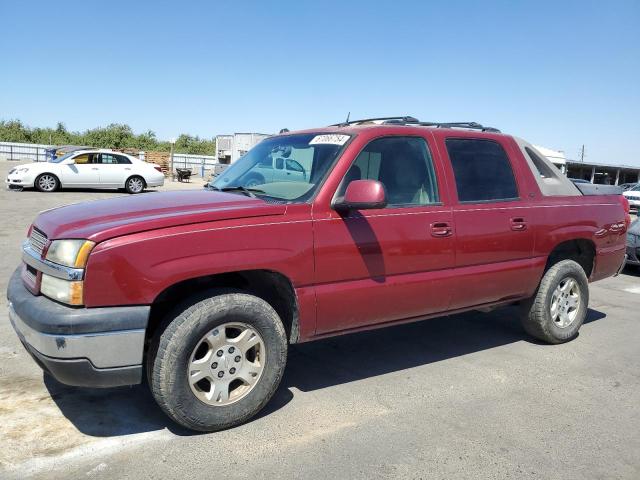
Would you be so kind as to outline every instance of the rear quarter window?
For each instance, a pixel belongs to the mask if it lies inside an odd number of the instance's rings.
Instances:
[[[445,142],[454,173],[459,202],[483,202],[513,200],[518,198],[517,186],[510,161],[502,146],[497,141],[481,139],[449,138]]]

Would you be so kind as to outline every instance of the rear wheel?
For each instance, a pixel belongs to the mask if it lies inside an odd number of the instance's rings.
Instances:
[[[158,404],[174,421],[188,428],[201,431],[214,431],[238,425],[250,419],[266,405],[279,385],[286,364],[287,348],[286,334],[280,318],[270,305],[260,298],[240,292],[218,292],[198,297],[175,312],[167,321],[166,327],[154,340],[148,355],[148,373],[151,390]]]
[[[51,192],[55,191],[59,188],[60,184],[59,180],[55,175],[48,173],[43,173],[36,178],[35,182],[35,186],[39,191],[44,192]]]
[[[576,262],[572,260],[563,260],[553,265],[545,274],[535,295],[530,299],[522,304],[522,320],[523,326],[528,333],[536,338],[549,343],[556,344],[565,342],[575,338],[586,316],[589,298],[588,281],[583,268]]]
[[[129,194],[133,194],[142,193],[146,186],[146,184],[143,178],[139,176],[133,176],[128,178],[125,184],[125,189]]]

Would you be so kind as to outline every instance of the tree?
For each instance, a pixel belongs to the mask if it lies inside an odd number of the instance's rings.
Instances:
[[[31,128],[24,125],[18,120],[0,121],[0,141],[62,145],[73,145],[106,148],[129,148],[147,151],[170,151],[170,143],[165,141],[159,141],[153,131],[149,130],[138,135],[133,132],[130,126],[116,123],[103,127],[99,127],[81,132],[69,132],[63,122],[58,122],[55,128]],[[186,134],[181,134],[176,141],[175,148],[175,153],[185,153],[211,155],[215,155],[215,139],[204,139]]]

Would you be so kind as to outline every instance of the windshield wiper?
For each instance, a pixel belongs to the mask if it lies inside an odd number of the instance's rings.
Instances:
[[[259,189],[253,188],[247,188],[243,186],[232,186],[222,187],[210,186],[215,190],[225,192],[235,192],[239,191],[252,198],[256,198],[256,195],[253,193],[265,193],[264,191]]]

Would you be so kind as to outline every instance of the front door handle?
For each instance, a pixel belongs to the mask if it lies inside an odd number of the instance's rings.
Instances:
[[[448,237],[452,235],[453,231],[451,225],[447,222],[435,222],[430,225],[431,235],[435,237]]]
[[[92,167],[92,170],[98,170],[98,168],[96,167]]]
[[[517,218],[511,218],[510,220],[511,230],[516,231],[523,231],[527,229],[527,224],[524,218],[520,217],[515,217]]]

